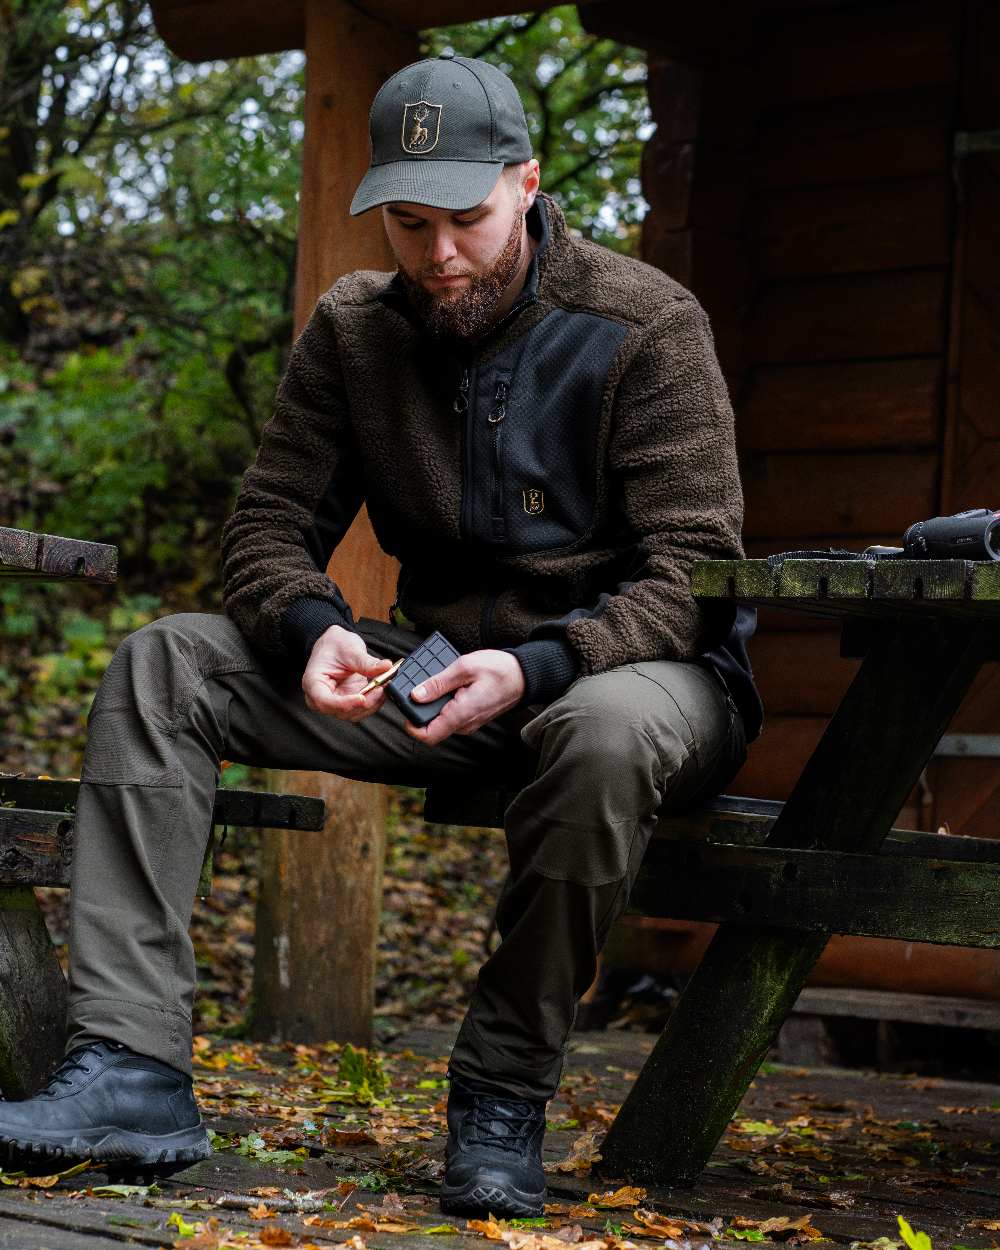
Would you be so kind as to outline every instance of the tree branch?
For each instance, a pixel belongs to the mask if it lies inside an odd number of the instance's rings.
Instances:
[[[522,35],[534,27],[542,18],[545,14],[544,9],[533,14],[519,25],[515,25],[517,18],[502,27],[479,48],[470,54],[472,59],[480,59],[496,48],[504,39],[513,34]]]

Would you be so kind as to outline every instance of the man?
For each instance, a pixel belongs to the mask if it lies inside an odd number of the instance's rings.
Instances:
[[[501,944],[484,965],[451,1057],[444,1209],[525,1217],[543,1212],[542,1134],[579,998],[593,979],[597,954],[633,883],[659,808],[679,808],[716,793],[734,776],[762,719],[745,652],[753,614],[705,613],[689,594],[690,566],[701,557],[739,557],[742,504],[729,403],[704,313],[689,293],[657,270],[572,236],[555,202],[541,194],[520,100],[509,78],[482,61],[443,57],[408,66],[382,86],[371,109],[372,161],[351,206],[354,214],[380,207],[398,272],[348,274],[323,295],[295,346],[260,448],[221,536],[225,615],[174,614],[140,629],[118,648],[92,707],[79,797],[73,882],[68,1055],[45,1091],[22,1104],[0,1104],[0,1136],[13,1159],[91,1156],[135,1164],[191,1162],[209,1151],[190,1087],[190,1017],[195,968],[187,930],[222,758],[411,785],[453,777],[520,788],[505,817],[511,870],[497,907]],[[325,567],[363,500],[381,546],[402,564],[391,620],[355,619]],[[463,656],[413,694],[418,701],[456,693],[430,725],[418,730],[368,682],[438,628]]]

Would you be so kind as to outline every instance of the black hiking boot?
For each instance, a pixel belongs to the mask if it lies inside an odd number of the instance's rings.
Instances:
[[[107,1171],[116,1175],[163,1175],[209,1156],[211,1147],[195,1101],[190,1078],[162,1061],[136,1053],[122,1043],[103,1041],[75,1048],[61,1061],[46,1087],[25,1101],[0,1101],[0,1163],[27,1168],[68,1164],[87,1159],[102,1163]]]
[[[446,1169],[440,1197],[441,1210],[449,1213],[501,1217],[526,1218],[544,1215],[545,1179],[540,1155],[545,1128],[545,1102],[500,1094],[451,1076],[447,1112],[449,1135],[446,1150]]]

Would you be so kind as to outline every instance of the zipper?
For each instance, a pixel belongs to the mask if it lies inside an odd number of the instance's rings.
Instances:
[[[495,386],[493,401],[487,419],[491,432],[491,447],[490,451],[491,471],[491,518],[492,536],[495,540],[502,541],[506,538],[506,525],[503,503],[503,473],[502,444],[504,424],[510,388],[510,373],[499,374]]]
[[[463,367],[462,374],[460,381],[458,390],[453,401],[453,408],[456,413],[463,414],[468,410],[469,404],[470,374],[468,367]]]
[[[463,442],[464,486],[461,506],[460,529],[467,535],[472,535],[472,484],[474,483],[472,414],[470,412],[470,394],[474,394],[472,371],[468,365],[463,365],[458,389],[453,400],[453,410],[463,418],[462,433]]]

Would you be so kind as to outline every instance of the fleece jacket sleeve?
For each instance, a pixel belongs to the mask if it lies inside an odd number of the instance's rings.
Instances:
[[[222,608],[257,650],[303,668],[316,639],[333,623],[354,628],[353,615],[341,592],[325,571],[330,555],[358,512],[363,499],[363,473],[348,414],[338,357],[334,321],[337,285],[321,297],[294,347],[277,393],[274,412],[265,427],[255,461],[246,472],[233,510],[221,535]]]
[[[585,673],[597,673],[624,664],[653,659],[690,659],[715,643],[716,624],[691,595],[690,578],[693,563],[702,558],[742,558],[741,532],[743,503],[735,446],[733,412],[715,352],[707,315],[692,297],[672,299],[662,314],[647,328],[625,368],[614,397],[609,445],[610,489],[642,556],[633,578],[602,598],[593,610],[568,621],[564,632]]]

